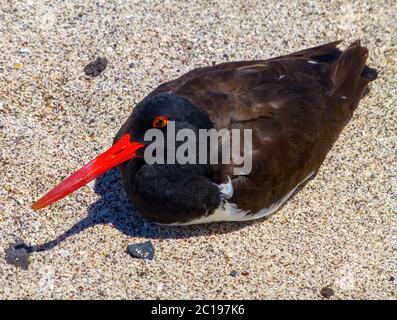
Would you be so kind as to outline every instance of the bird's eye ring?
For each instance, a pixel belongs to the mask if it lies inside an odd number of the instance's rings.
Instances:
[[[156,117],[155,118],[153,122],[153,127],[156,128],[161,129],[167,126],[169,121],[168,117],[161,115]]]

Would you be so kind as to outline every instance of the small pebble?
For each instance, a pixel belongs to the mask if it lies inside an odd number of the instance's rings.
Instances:
[[[322,296],[326,298],[330,298],[331,296],[335,295],[335,294],[332,288],[328,287],[323,287],[325,288],[322,288],[320,292]]]
[[[239,274],[238,273],[236,270],[232,270],[229,274],[230,276],[235,277]]]
[[[248,271],[245,271],[241,272],[242,275],[247,276],[250,274]]]
[[[21,63],[14,63],[13,67],[14,67],[15,70],[19,70],[23,68],[23,64]]]
[[[60,252],[60,255],[64,258],[70,257],[71,255],[69,251],[64,249],[60,249],[59,254]]]
[[[18,51],[22,54],[30,54],[30,52],[29,48],[24,47],[22,48]]]
[[[396,279],[392,276],[390,276],[389,281],[394,281]]]
[[[102,73],[106,68],[108,63],[107,59],[105,58],[98,57],[96,60],[90,63],[84,67],[84,70],[85,74],[91,77],[95,77]]]
[[[8,264],[13,265],[18,268],[20,268],[24,270],[28,270],[29,264],[29,254],[24,243],[19,240],[18,239],[15,243],[11,243],[7,249],[5,251],[5,259]]]
[[[142,259],[153,260],[154,258],[155,249],[151,241],[146,241],[146,242],[128,245],[127,250],[128,254],[132,257],[138,258]]]

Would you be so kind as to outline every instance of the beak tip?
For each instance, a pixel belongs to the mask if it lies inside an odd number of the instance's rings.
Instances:
[[[37,211],[41,209],[42,207],[39,201],[34,202],[31,206],[31,208],[35,211]]]

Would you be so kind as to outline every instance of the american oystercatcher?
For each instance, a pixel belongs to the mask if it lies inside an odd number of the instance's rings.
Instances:
[[[172,81],[162,84],[137,105],[117,134],[113,146],[88,164],[77,171],[33,204],[33,210],[41,209],[62,198],[114,167],[119,166],[125,190],[136,208],[149,220],[160,224],[181,225],[219,221],[242,221],[260,218],[273,213],[289,198],[297,187],[316,173],[336,139],[350,119],[370,81],[376,78],[377,72],[365,65],[369,51],[356,40],[344,51],[338,50],[338,41],[275,58],[264,60],[230,62],[193,70]],[[148,129],[156,128],[165,132],[171,121],[177,130],[189,129],[196,133],[201,129],[250,129],[252,133],[252,168],[248,174],[235,174],[236,164],[186,163],[149,163],[145,160],[144,151],[151,144],[143,138]]]

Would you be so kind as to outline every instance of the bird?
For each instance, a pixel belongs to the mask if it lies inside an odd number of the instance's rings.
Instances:
[[[314,177],[343,129],[351,119],[370,82],[376,79],[378,71],[366,65],[368,50],[357,39],[343,51],[337,47],[342,41],[336,41],[266,60],[227,62],[195,69],[171,81],[161,84],[134,107],[130,115],[117,133],[112,146],[106,151],[67,178],[31,206],[35,210],[39,210],[66,196],[114,167],[118,167],[124,189],[129,199],[145,219],[155,223],[167,225],[187,225],[203,223],[234,221],[247,221],[267,216],[278,210],[291,196],[298,187]],[[248,174],[235,174],[236,164],[186,163],[147,163],[143,153],[151,144],[144,139],[146,131],[155,128],[163,132],[172,121],[177,130],[189,129],[196,133],[200,130],[249,129],[252,133],[252,168]]]

